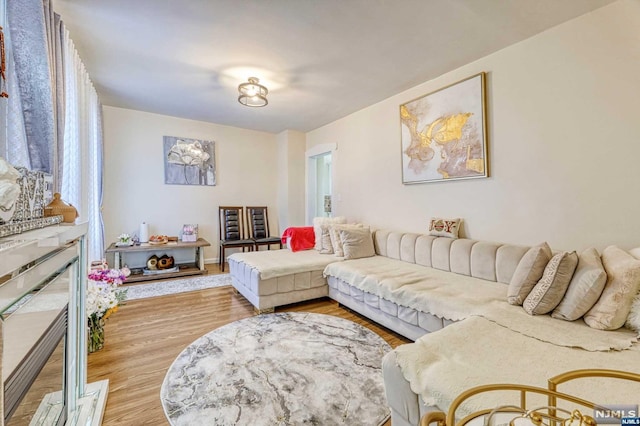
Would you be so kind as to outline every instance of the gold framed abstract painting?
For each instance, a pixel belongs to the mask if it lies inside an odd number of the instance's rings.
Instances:
[[[400,105],[402,164],[402,179],[404,184],[431,182],[488,177],[485,93],[485,73],[480,73],[434,92]]]

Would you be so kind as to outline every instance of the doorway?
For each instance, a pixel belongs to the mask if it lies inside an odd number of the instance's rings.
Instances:
[[[333,149],[307,152],[307,223],[311,224],[314,217],[331,217],[335,206],[332,202],[332,184],[333,162]]]

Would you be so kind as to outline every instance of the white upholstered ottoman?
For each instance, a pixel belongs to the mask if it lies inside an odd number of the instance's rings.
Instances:
[[[228,261],[233,287],[253,304],[257,313],[273,312],[274,307],[322,297],[329,295],[327,281],[323,276],[323,270],[329,264],[343,259],[332,255],[324,255],[315,250],[309,250],[294,252],[285,249],[279,250],[238,253],[229,256]]]

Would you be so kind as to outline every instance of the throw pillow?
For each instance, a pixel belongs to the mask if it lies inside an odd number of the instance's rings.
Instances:
[[[640,261],[625,251],[615,246],[609,246],[602,252],[602,261],[608,278],[600,298],[584,317],[584,320],[590,327],[603,330],[614,330],[623,326],[631,309],[632,304],[640,288]]]
[[[314,248],[319,251],[321,251],[323,247],[322,244],[322,231],[321,226],[327,224],[341,224],[346,223],[346,217],[337,217],[333,218],[327,217],[317,217],[313,219],[313,225],[315,237],[315,243]]]
[[[330,229],[332,225],[324,224],[321,227],[321,247],[320,254],[333,254],[334,250],[332,242],[330,235]]]
[[[562,252],[553,256],[544,269],[543,276],[531,291],[523,303],[524,310],[531,315],[542,315],[551,312],[561,301],[568,287],[578,263],[578,257],[575,251],[573,252]]]
[[[365,227],[363,224],[334,224],[330,226],[330,231],[331,241],[334,251],[335,256],[340,257],[344,257],[343,245],[340,236],[339,231],[342,229],[356,229]]]
[[[595,248],[591,248],[582,252],[579,257],[577,268],[575,272],[564,297],[560,303],[552,313],[552,317],[569,321],[573,321],[580,318],[596,303],[604,288],[607,278],[599,253]]]
[[[375,251],[372,234],[367,226],[366,228],[344,229],[339,230],[341,240],[343,245],[344,257],[346,259],[355,259],[375,256]]]
[[[545,242],[537,246],[531,247],[525,254],[520,261],[513,275],[508,287],[508,294],[507,299],[509,304],[516,305],[521,305],[542,276],[545,268],[552,255],[551,249],[548,244]]]
[[[626,327],[637,332],[640,336],[640,294],[634,298],[630,312],[625,323]]]
[[[429,224],[429,235],[434,236],[445,237],[457,239],[458,237],[459,230],[462,219],[458,218],[454,219],[432,218]]]

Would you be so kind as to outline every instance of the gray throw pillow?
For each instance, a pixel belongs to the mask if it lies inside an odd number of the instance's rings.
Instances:
[[[553,318],[571,321],[581,318],[597,301],[601,295],[607,279],[607,275],[605,271],[598,251],[594,248],[589,248],[580,254],[577,267],[566,293],[560,304],[556,307],[552,314]]]
[[[551,312],[560,302],[565,294],[577,265],[578,261],[578,257],[575,251],[573,252],[561,252],[553,256],[546,266],[542,277],[536,285],[531,291],[523,303],[524,310],[531,315],[542,315]]]
[[[515,271],[509,284],[507,298],[509,304],[516,305],[521,305],[542,276],[545,268],[552,255],[551,249],[548,244],[545,242],[530,248],[520,261]]]
[[[366,228],[342,229],[339,230],[340,238],[342,242],[344,255],[344,259],[355,259],[375,256],[375,251],[372,234],[367,226]]]

